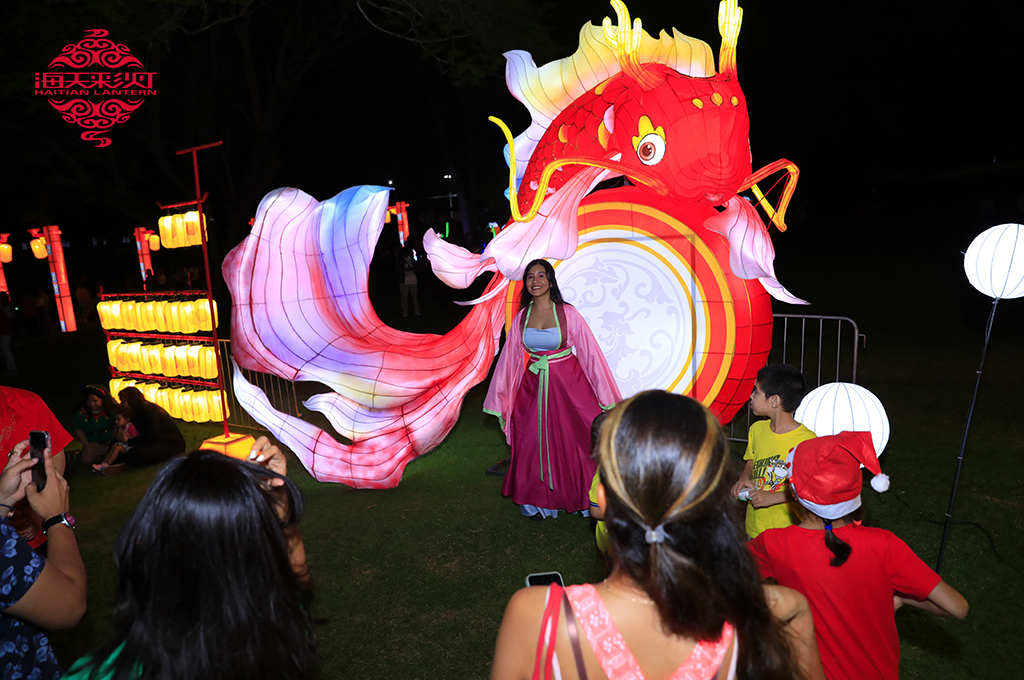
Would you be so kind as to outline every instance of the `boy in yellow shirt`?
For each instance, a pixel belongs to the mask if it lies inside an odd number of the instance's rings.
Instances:
[[[754,390],[751,396],[751,411],[756,415],[769,417],[753,424],[749,430],[747,448],[744,457],[747,463],[739,479],[732,488],[733,496],[749,499],[746,514],[746,533],[752,539],[766,529],[787,527],[794,523],[786,504],[785,487],[789,472],[785,463],[788,452],[803,441],[814,438],[815,434],[794,419],[793,414],[800,404],[806,391],[806,381],[799,369],[787,364],[767,365],[758,372]]]

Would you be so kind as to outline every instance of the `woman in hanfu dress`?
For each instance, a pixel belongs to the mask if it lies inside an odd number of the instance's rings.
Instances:
[[[590,448],[592,420],[621,400],[620,392],[598,344],[582,315],[562,299],[551,264],[540,259],[530,262],[525,269],[520,310],[514,319],[484,402],[484,411],[498,417],[513,452],[501,492],[520,506],[523,514],[540,518],[557,516],[559,510],[574,512],[589,510],[589,492],[596,469]]]

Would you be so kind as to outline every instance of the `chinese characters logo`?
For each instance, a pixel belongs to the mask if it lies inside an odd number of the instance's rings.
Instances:
[[[156,94],[154,83],[156,73],[145,71],[142,63],[132,55],[128,47],[106,38],[108,31],[101,29],[89,29],[84,31],[87,37],[64,47],[60,55],[51,61],[47,71],[35,74],[35,94],[47,97],[49,102],[62,116],[65,121],[83,128],[81,139],[97,143],[97,147],[110,146],[109,130],[117,123],[126,122],[132,113],[141,106],[147,96]]]

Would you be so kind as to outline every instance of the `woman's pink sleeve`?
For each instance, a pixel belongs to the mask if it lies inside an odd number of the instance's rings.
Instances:
[[[606,410],[623,400],[617,383],[606,361],[602,350],[584,318],[571,305],[565,305],[564,309],[568,328],[568,344],[575,346],[577,358],[602,408]]]
[[[517,329],[521,328],[522,310],[513,320],[510,331],[506,334],[506,341],[500,353],[483,406],[484,412],[497,416],[503,431],[508,439],[508,424],[523,370],[523,355],[524,349],[521,336]]]

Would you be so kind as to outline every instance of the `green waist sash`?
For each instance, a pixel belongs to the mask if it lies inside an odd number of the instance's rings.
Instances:
[[[544,470],[545,448],[548,449],[547,463],[548,467],[548,480],[549,489],[553,490],[553,479],[551,471],[550,450],[550,445],[546,446],[548,428],[545,427],[548,413],[548,401],[550,377],[550,361],[566,357],[572,353],[572,348],[567,348],[561,351],[548,355],[539,355],[530,353],[530,358],[534,361],[528,366],[528,370],[538,376],[539,383],[538,388],[538,431],[540,480],[544,481]]]

